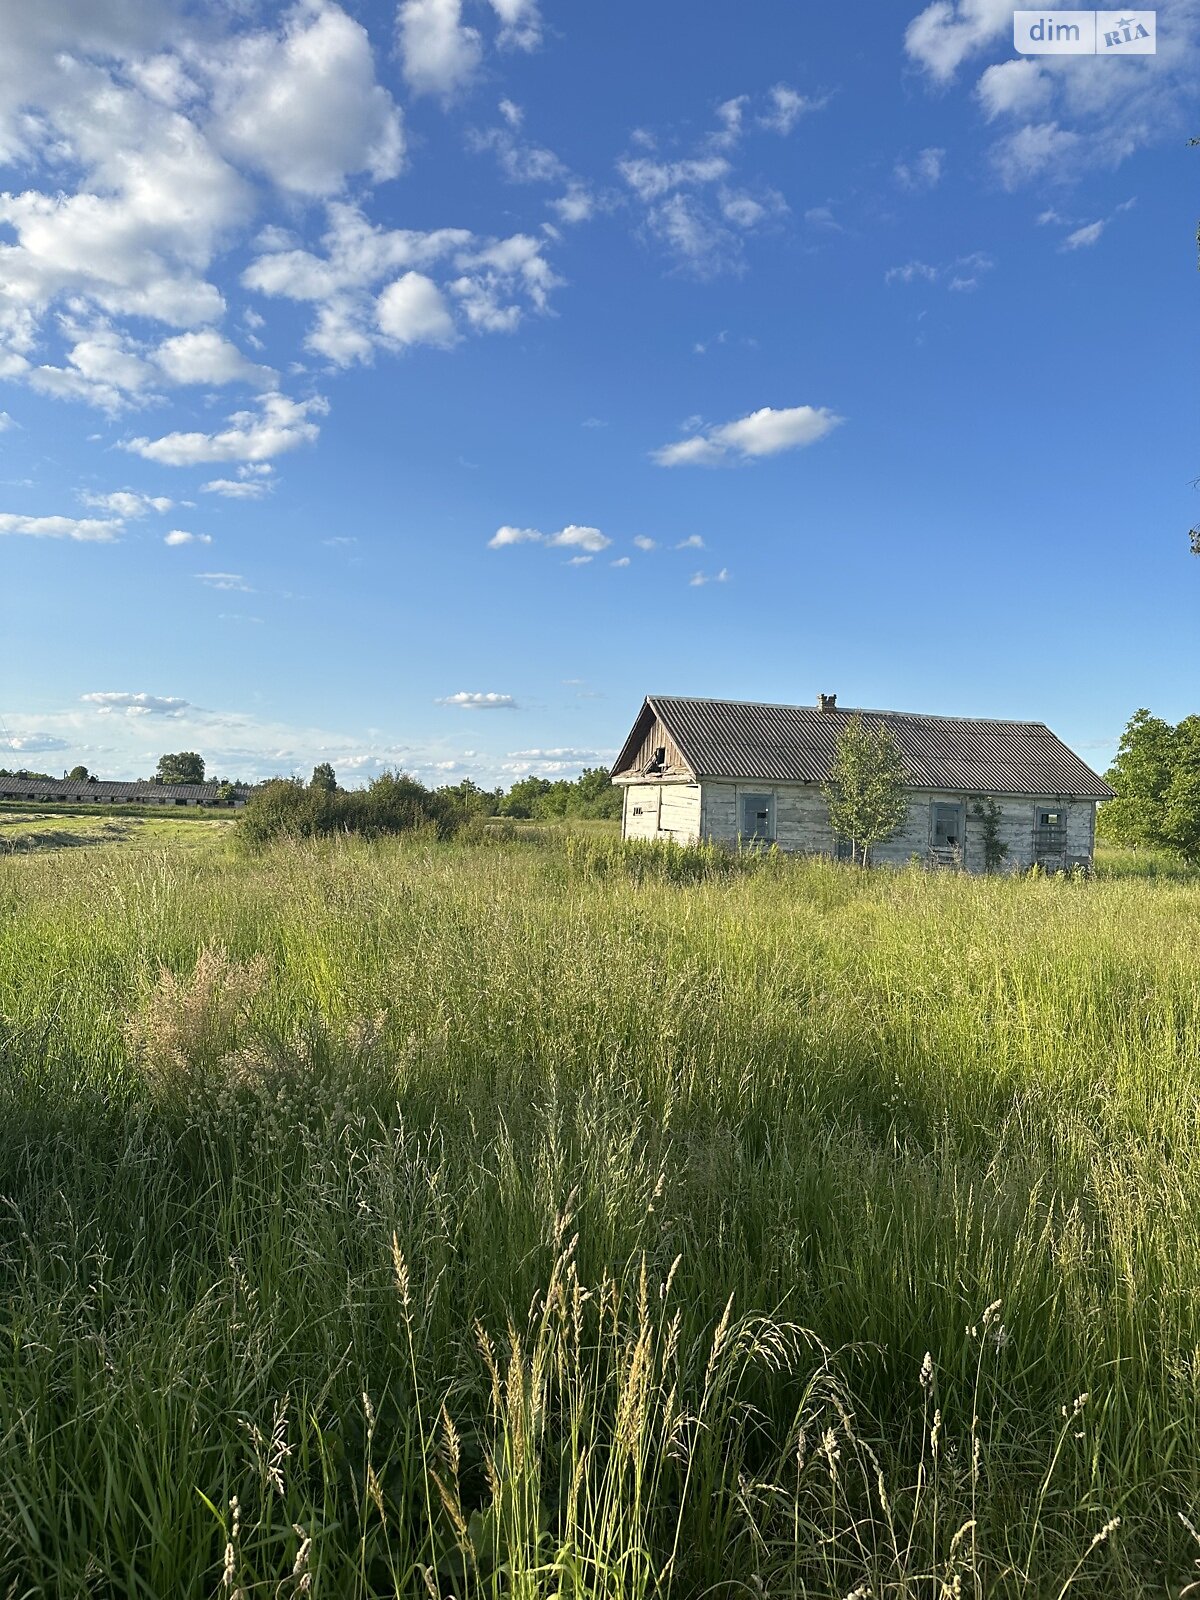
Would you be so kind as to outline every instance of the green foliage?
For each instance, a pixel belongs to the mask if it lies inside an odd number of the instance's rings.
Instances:
[[[550,780],[532,775],[513,784],[507,795],[500,799],[498,809],[500,815],[517,818],[546,820],[572,818],[593,820],[620,819],[622,807],[622,792],[612,785],[607,768],[585,768],[577,780]]]
[[[68,780],[74,782],[87,782],[90,776],[88,768],[83,765],[77,765],[68,773]]]
[[[371,837],[422,830],[431,831],[436,838],[452,837],[466,818],[446,794],[431,791],[404,773],[383,773],[363,789],[330,791],[302,783],[299,779],[275,779],[255,789],[237,821],[237,837],[244,848],[255,852],[278,838],[304,839],[339,833]]]
[[[872,847],[895,833],[907,815],[906,775],[901,755],[886,724],[868,725],[856,714],[849,719],[841,733],[830,779],[823,789],[835,835],[850,841],[855,858],[867,867]]]
[[[1182,1595],[1193,1580],[1200,1432],[1194,1367],[1200,1340],[1200,1003],[1194,948],[1200,881],[1097,880],[1083,894],[1055,880],[903,872],[862,875],[787,857],[681,883],[673,865],[632,885],[625,854],[590,876],[546,827],[543,848],[333,838],[262,857],[163,849],[0,859],[0,1594],[116,1600],[440,1595],[469,1600],[691,1600],[710,1597],[1073,1600]]]
[[[503,796],[503,790],[488,791],[482,788],[469,777],[456,784],[441,786],[436,792],[443,797],[470,819],[497,815]]]
[[[159,759],[156,770],[156,781],[166,784],[199,784],[204,782],[205,764],[203,759],[197,752],[180,752],[162,755]]]
[[[309,786],[313,789],[322,791],[326,793],[334,793],[337,789],[336,775],[333,766],[327,762],[323,762],[314,766]]]
[[[1098,817],[1098,834],[1115,844],[1174,850],[1190,863],[1200,862],[1200,717],[1190,715],[1175,726],[1141,708],[1129,719],[1116,758],[1106,777],[1117,798],[1102,805]]]
[[[989,874],[1000,871],[1009,848],[1000,838],[1000,823],[1004,812],[992,796],[976,797],[971,804],[971,813],[981,825],[985,872]]]
[[[52,781],[52,775],[27,769],[21,769],[13,770],[0,768],[0,777],[14,777],[29,780],[47,780]]]
[[[588,882],[620,877],[634,883],[688,884],[759,875],[781,859],[776,848],[739,850],[713,840],[684,846],[672,840],[624,840],[617,838],[597,838],[581,835],[567,835],[564,847],[567,861],[573,873]]]

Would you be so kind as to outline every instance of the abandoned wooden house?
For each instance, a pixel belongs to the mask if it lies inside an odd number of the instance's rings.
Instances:
[[[908,815],[896,833],[873,849],[873,861],[900,864],[913,860],[977,871],[985,870],[985,814],[991,813],[994,838],[1003,846],[1002,870],[1016,871],[1038,864],[1051,871],[1092,864],[1097,803],[1113,796],[1109,787],[1043,724],[841,709],[833,695],[822,695],[815,706],[772,705],[657,695],[647,698],[612,770],[612,781],[623,788],[623,837],[633,839],[709,840],[777,845],[783,851],[849,856],[850,844],[834,837],[823,793],[843,730],[853,715],[869,726],[886,724],[902,756],[909,783]]]

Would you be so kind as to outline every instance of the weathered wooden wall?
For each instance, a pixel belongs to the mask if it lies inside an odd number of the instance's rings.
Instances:
[[[662,783],[628,784],[624,791],[623,837],[634,839],[671,839],[680,844],[695,843],[700,837],[701,815],[701,789],[697,783]]]
[[[664,749],[666,753],[662,775],[667,777],[676,776],[691,776],[690,770],[678,748],[658,718],[653,718],[643,739],[634,757],[622,771],[641,776],[653,762],[656,749]]]
[[[732,842],[737,840],[739,797],[743,793],[773,794],[776,806],[776,842],[781,850],[831,854],[835,844],[824,798],[816,786],[762,783],[709,782],[701,787],[700,837]],[[1067,862],[1091,862],[1094,845],[1095,801],[1056,802],[1053,796],[1042,800],[997,797],[999,839],[1006,847],[1002,870],[1013,872],[1033,865],[1035,813],[1038,806],[1055,805],[1066,814]],[[880,863],[904,864],[914,856],[927,860],[930,853],[933,803],[962,804],[963,795],[933,791],[912,791],[905,823],[893,837],[877,846],[873,858]],[[965,805],[964,866],[972,872],[984,871],[983,824],[971,814],[969,801]]]

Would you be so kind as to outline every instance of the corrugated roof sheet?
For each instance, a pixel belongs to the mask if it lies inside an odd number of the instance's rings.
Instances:
[[[842,708],[776,705],[652,695],[646,705],[660,717],[697,777],[816,783],[828,780],[840,733],[855,714],[869,725],[886,723],[901,751],[912,787],[938,790],[1105,800],[1113,791],[1042,723],[985,720]]]
[[[101,780],[80,782],[61,779],[24,779],[16,777],[0,777],[0,795],[12,795],[22,798],[44,798],[79,802],[119,800],[156,800],[160,802],[179,799],[195,802],[217,800],[221,785],[215,783],[193,784],[157,784],[144,781],[124,782]],[[234,785],[234,793],[238,799],[245,799],[251,791]]]

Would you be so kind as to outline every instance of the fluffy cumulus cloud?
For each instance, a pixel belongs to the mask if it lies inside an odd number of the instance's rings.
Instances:
[[[454,319],[444,296],[436,284],[423,274],[411,270],[388,285],[379,296],[376,303],[377,323],[385,336],[401,345],[420,343],[443,345],[452,343],[456,336]]]
[[[92,707],[100,715],[120,714],[131,717],[159,716],[178,717],[190,708],[187,699],[176,697],[163,697],[141,692],[102,691],[87,693],[80,697],[83,703]]]
[[[218,268],[276,196],[286,202],[334,198],[359,174],[379,184],[400,172],[405,157],[402,112],[377,77],[375,48],[363,25],[333,0],[308,0],[270,12],[233,5],[195,14],[150,0],[67,0],[42,8],[0,0],[0,21],[10,12],[0,67],[0,159],[29,166],[20,184],[0,197],[0,374],[59,398],[86,401],[111,413],[162,403],[175,387],[241,384],[266,393],[278,387],[277,373],[248,357],[218,328],[228,308]],[[537,17],[532,6],[496,0],[497,39],[531,40]],[[498,286],[498,274],[463,263],[454,269],[477,304]],[[321,307],[331,345],[338,341],[342,306]],[[245,336],[257,346],[257,313],[248,312]]]
[[[210,122],[221,148],[236,161],[265,174],[284,191],[306,197],[331,195],[342,188],[348,175],[366,170],[377,182],[395,177],[403,164],[404,142],[401,114],[387,90],[376,82],[373,52],[366,30],[337,6],[310,0],[285,15],[280,31],[256,32],[239,38],[213,57],[208,66],[214,85]]]
[[[672,467],[690,465],[712,466],[750,460],[813,444],[823,438],[844,420],[827,408],[805,406],[777,409],[766,407],[731,422],[703,427],[685,439],[664,446],[652,453],[652,458],[659,466]]]
[[[398,13],[398,41],[405,78],[414,92],[448,95],[463,87],[474,77],[482,58],[482,43],[479,31],[462,23],[462,0],[403,0]]]
[[[226,461],[261,462],[318,439],[320,425],[313,419],[326,413],[328,404],[320,396],[297,402],[279,393],[264,395],[257,411],[236,412],[228,420],[229,426],[217,432],[173,432],[158,438],[138,437],[126,441],[123,447],[147,459],[170,467]]]
[[[449,97],[466,87],[476,75],[484,58],[485,43],[481,30],[464,22],[462,0],[402,0],[397,13],[397,41],[405,77],[412,91]],[[502,49],[534,50],[541,41],[541,22],[536,0],[489,0],[497,26],[495,44]]]
[[[587,558],[608,548],[613,541],[596,527],[571,524],[554,533],[548,534],[535,529],[505,525],[500,527],[488,542],[489,548],[500,549],[524,543],[535,543],[551,548],[572,550],[577,553],[576,560],[581,556]]]
[[[207,534],[199,534],[188,531],[176,529],[164,535],[164,543],[171,547],[177,547],[195,544],[210,545],[213,539]]]
[[[467,710],[508,710],[517,709],[517,702],[511,694],[492,692],[475,692],[461,691],[441,698],[435,703],[451,707]]]
[[[10,535],[69,540],[79,542],[111,542],[117,538],[123,525],[121,519],[77,519],[59,515],[33,516],[5,513],[0,515],[0,536]]]
[[[161,496],[150,496],[130,490],[121,490],[106,493],[82,492],[79,497],[86,506],[108,511],[123,519],[132,520],[145,516],[151,511],[164,515],[173,508],[174,503],[171,499]]]
[[[272,237],[243,274],[243,285],[258,293],[314,306],[316,314],[306,340],[309,349],[339,366],[370,360],[379,346],[401,348],[416,343],[450,344],[458,331],[512,332],[528,311],[547,312],[551,290],[559,284],[545,257],[546,240],[521,233],[502,239],[481,237],[462,227],[431,230],[386,229],[371,223],[357,205],[336,202],[329,207],[321,254]]]
[[[212,328],[181,334],[163,341],[154,353],[154,359],[169,381],[178,385],[221,386],[238,382],[260,389],[274,389],[279,377],[272,369],[252,362],[227,338]]]

